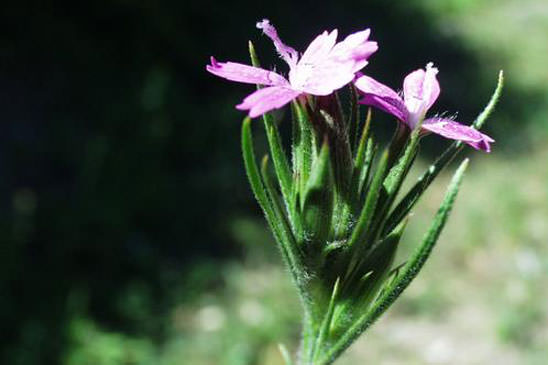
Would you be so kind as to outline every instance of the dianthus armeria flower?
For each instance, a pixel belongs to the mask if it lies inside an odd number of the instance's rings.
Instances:
[[[337,29],[330,32],[325,31],[314,39],[300,58],[296,50],[284,44],[280,39],[275,28],[266,19],[256,24],[272,41],[281,58],[289,65],[289,73],[287,78],[275,72],[243,64],[232,62],[218,62],[212,56],[211,64],[206,66],[207,71],[220,77],[233,81],[245,83],[258,84],[266,86],[254,92],[245,98],[242,103],[235,107],[240,110],[249,110],[249,116],[253,118],[275,109],[280,108],[301,95],[306,94],[321,96],[327,95],[351,82],[355,77],[356,72],[366,66],[368,57],[376,51],[378,47],[376,42],[368,41],[370,30],[368,29],[351,34],[342,41],[337,43]]]
[[[403,99],[394,90],[366,75],[359,75],[355,82],[355,86],[364,95],[359,103],[376,107],[393,115],[412,129],[424,118],[426,113],[437,99],[440,93],[440,87],[436,77],[438,70],[429,62],[425,70],[419,69],[406,76],[403,83]],[[490,143],[495,141],[486,135],[469,126],[463,125],[449,118],[439,117],[424,119],[421,126],[423,130],[429,131],[450,139],[459,140],[475,148],[490,152]]]

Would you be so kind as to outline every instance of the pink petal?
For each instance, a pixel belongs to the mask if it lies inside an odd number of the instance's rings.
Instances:
[[[211,56],[211,65],[206,66],[207,71],[217,76],[233,81],[255,84],[268,85],[283,85],[288,84],[288,81],[280,75],[274,72],[251,66],[243,64],[231,62],[218,62]]]
[[[325,32],[318,36],[313,40],[305,51],[298,63],[301,64],[313,64],[322,62],[329,54],[335,44],[337,36],[337,30],[333,30],[331,33]]]
[[[373,53],[377,51],[378,47],[377,42],[368,41],[371,30],[367,29],[362,31],[354,33],[346,37],[343,41],[336,44],[331,52],[330,57],[341,62],[350,61],[354,61],[354,67],[353,71],[356,72],[363,68],[367,64],[367,60]]]
[[[491,152],[490,143],[495,141],[488,137],[479,142],[472,142],[466,143],[477,150],[482,150],[488,153],[490,153]]]
[[[436,78],[436,74],[438,73],[438,69],[433,67],[432,63],[429,63],[426,67],[426,71],[421,69],[415,71],[406,76],[403,86],[404,92],[404,98],[405,104],[410,114],[416,116],[412,122],[413,126],[426,112],[433,104],[439,96],[440,90],[439,84]]]
[[[400,97],[394,90],[370,77],[361,74],[354,83],[357,89],[364,94],[363,98],[360,100],[360,104],[371,105],[387,112],[393,115],[400,120],[405,122],[407,118],[407,111],[403,101]]]
[[[286,62],[290,67],[294,67],[298,60],[298,54],[296,50],[284,44],[279,37],[275,27],[271,25],[268,19],[264,19],[256,24],[257,28],[262,29],[265,35],[267,35],[273,42],[276,49],[280,55]]]
[[[424,120],[421,128],[450,139],[463,141],[474,148],[490,152],[490,143],[495,141],[492,138],[469,126],[463,125],[450,119],[444,118],[432,118]]]
[[[367,58],[372,54],[377,51],[378,47],[377,42],[367,42],[367,44],[355,50],[355,54],[357,54],[357,52],[361,52],[361,55],[366,55],[355,59],[355,63],[353,69],[354,72],[357,72],[364,68],[368,63]]]
[[[333,75],[333,71],[328,70],[325,66],[321,67],[321,63],[328,59],[328,56],[336,41],[337,34],[337,30],[333,30],[331,33],[325,32],[314,39],[305,52],[295,67],[291,68],[289,75],[289,79],[293,89],[301,90],[314,95],[328,95],[334,90],[332,85],[333,83],[330,79]],[[324,74],[325,78],[318,78],[317,74],[320,66]],[[341,71],[335,69],[334,71]]]
[[[289,76],[291,87],[295,89],[300,90],[309,94],[319,96],[331,94],[335,90],[339,89],[352,81],[355,75],[353,71],[353,63],[349,62],[342,64],[328,60],[320,64],[308,65],[299,63],[296,68],[291,71]]]
[[[279,86],[272,86],[264,88],[258,90],[246,97],[241,104],[237,105],[236,108],[240,110],[249,110],[249,115],[252,119],[274,109],[281,108],[302,93],[287,87]]]
[[[330,94],[335,90],[339,89],[353,80],[356,72],[367,64],[367,59],[377,48],[376,42],[367,42],[370,32],[366,30],[354,33],[345,38],[342,42],[335,43],[337,33],[335,29],[330,33],[325,32],[313,41],[295,67],[290,70],[289,79],[292,88],[314,95],[322,96]]]

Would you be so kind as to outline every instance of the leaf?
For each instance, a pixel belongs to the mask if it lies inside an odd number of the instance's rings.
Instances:
[[[403,154],[395,165],[390,170],[383,183],[383,186],[389,199],[394,197],[394,196],[398,191],[408,171],[417,150],[420,129],[415,129],[412,133]]]
[[[502,69],[499,72],[496,88],[484,110],[481,112],[473,123],[472,126],[477,129],[480,129],[483,125],[494,109],[500,97],[502,90],[504,82],[504,78]]]
[[[311,124],[305,108],[301,107],[297,101],[291,102],[293,114],[293,139],[292,143],[293,165],[293,173],[296,178],[297,182],[293,188],[293,192],[294,196],[301,195],[307,182],[315,153],[315,139]]]
[[[388,159],[388,153],[386,150],[380,159],[374,176],[368,191],[363,208],[348,242],[348,248],[352,250],[356,245],[356,244],[362,240],[369,227],[373,217],[382,184],[385,174],[386,167]]]
[[[271,203],[267,196],[259,171],[255,158],[253,144],[251,129],[251,119],[247,116],[242,123],[242,136],[241,140],[244,162],[244,166],[253,192],[255,196],[266,216],[267,221],[272,227],[272,229],[277,239],[281,239],[277,226],[275,225],[273,208]]]
[[[467,158],[459,167],[453,177],[439,209],[429,229],[423,239],[421,243],[404,266],[399,276],[394,280],[390,280],[387,287],[383,288],[383,294],[379,297],[370,310],[358,319],[337,342],[333,344],[318,364],[330,364],[345,350],[354,342],[357,337],[376,321],[401,294],[404,291],[419,272],[428,258],[446,222],[457,195],[462,178],[468,164]]]
[[[303,262],[302,253],[293,235],[290,224],[285,216],[284,211],[277,192],[268,173],[268,156],[264,155],[261,166],[261,173],[264,183],[265,190],[272,204],[272,210],[274,214],[276,222],[280,227],[280,229],[283,239],[283,244],[285,247],[289,259],[290,267],[296,274],[299,282],[304,282],[307,275],[303,271],[305,266]]]
[[[291,171],[289,165],[285,152],[282,145],[281,140],[277,126],[271,114],[264,114],[263,119],[272,158],[275,170],[283,197],[286,203],[286,206],[289,211],[292,204],[292,184],[293,184]]]
[[[398,161],[390,170],[383,183],[383,188],[379,201],[379,205],[375,213],[376,219],[374,226],[374,233],[371,237],[378,237],[378,233],[384,233],[379,237],[384,237],[384,234],[391,231],[395,227],[391,227],[388,231],[383,229],[386,224],[388,218],[387,215],[397,196],[403,182],[408,173],[417,154],[420,129],[420,123],[412,132],[404,151]]]
[[[363,161],[365,157],[366,145],[368,141],[370,126],[372,113],[370,108],[368,108],[366,119],[359,142],[356,153],[354,164],[358,169],[363,165]]]
[[[371,273],[363,283],[357,283],[351,286],[356,288],[356,296],[360,297],[360,302],[365,303],[370,303],[372,299],[376,296],[393,263],[400,240],[407,224],[406,220],[399,225],[382,240],[373,246],[365,256],[363,263],[359,264],[358,273]]]
[[[253,66],[259,68],[261,68],[261,65],[254,46],[252,42],[250,41],[248,41],[248,48],[252,65]],[[257,86],[260,87],[260,85]]]
[[[309,310],[310,302],[309,297],[306,290],[305,279],[307,275],[303,271],[304,267],[300,256],[296,250],[298,249],[293,236],[288,226],[280,216],[279,208],[269,197],[265,184],[271,185],[267,178],[264,185],[259,173],[259,169],[255,159],[251,129],[251,119],[248,117],[244,119],[242,126],[242,149],[245,169],[253,192],[263,211],[280,249],[285,263],[289,268],[293,279],[298,289],[305,306],[305,310]],[[268,186],[271,195],[272,188]]]
[[[335,108],[335,116],[324,110],[319,110],[319,114],[327,127],[325,133],[327,134],[332,152],[334,176],[338,193],[337,197],[343,198],[337,202],[336,210],[342,211],[345,204],[348,204],[353,166],[352,155],[346,130],[343,126],[344,122],[341,116],[337,117],[339,108]]]
[[[360,114],[360,110],[358,101],[359,97],[359,93],[353,83],[351,83],[349,89],[350,87],[350,109],[348,117],[348,121],[349,131],[348,135],[353,149],[357,147],[359,130]],[[366,120],[370,118],[370,107],[368,113]]]
[[[424,192],[438,175],[452,160],[460,150],[460,148],[455,141],[423,174],[416,183],[392,211],[388,217],[384,226],[383,234],[384,234],[390,231],[405,218],[418,201]]]
[[[351,189],[351,193],[352,199],[356,200],[360,196],[359,193],[363,184],[363,181],[366,177],[371,161],[373,144],[372,140],[369,136],[370,123],[371,119],[371,108],[368,108],[367,116],[366,119],[359,142],[354,160],[354,166],[352,174]]]
[[[328,307],[326,311],[319,330],[318,335],[314,344],[312,348],[312,354],[311,358],[312,358],[314,362],[321,353],[322,346],[327,336],[330,329],[337,297],[338,296],[339,288],[340,278],[337,278],[333,287],[332,293]]]
[[[316,245],[323,244],[330,230],[331,215],[333,210],[334,188],[333,174],[332,169],[328,143],[327,139],[322,146],[320,153],[313,165],[310,176],[303,194],[303,205],[301,208],[301,213],[306,236],[308,241]]]
[[[294,237],[293,237],[291,228],[286,215],[281,201],[278,193],[276,189],[268,172],[268,155],[264,155],[261,165],[261,175],[264,183],[264,187],[268,197],[271,203],[272,208],[278,223],[282,228],[282,233],[283,233],[288,245],[296,246],[296,242]]]
[[[404,179],[409,171],[418,150],[418,144],[422,121],[421,119],[410,133],[408,127],[399,123],[390,143],[388,149],[389,152],[387,165],[389,170],[385,178],[379,197],[377,206],[374,214],[375,220],[371,227],[371,233],[369,237],[374,242],[379,235],[386,221],[389,210],[393,203]]]
[[[359,196],[360,197],[364,195],[364,189],[367,184],[371,170],[372,163],[375,156],[377,150],[377,146],[374,141],[372,136],[368,138],[368,141],[364,161],[359,178],[357,195],[356,199],[359,200]]]
[[[262,116],[266,132],[272,158],[276,174],[280,187],[284,199],[291,218],[293,214],[291,208],[292,176],[287,157],[282,144],[281,139],[277,125],[271,113],[266,113]],[[252,42],[249,41],[248,46],[252,65],[256,67],[260,67],[260,63]],[[258,90],[263,86],[257,85]]]

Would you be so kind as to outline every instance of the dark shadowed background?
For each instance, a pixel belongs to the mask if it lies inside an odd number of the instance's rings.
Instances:
[[[469,124],[491,96],[499,69],[505,69],[507,81],[502,100],[485,130],[497,140],[490,157],[474,153],[479,165],[470,172],[470,184],[464,190],[453,228],[457,253],[446,251],[432,276],[446,269],[450,275],[432,284],[424,280],[378,331],[369,335],[373,342],[354,358],[389,364],[385,349],[396,363],[461,363],[497,353],[515,364],[540,364],[548,355],[547,313],[548,175],[546,166],[548,123],[548,4],[541,0],[362,1],[343,0],[324,4],[315,1],[233,2],[121,1],[3,3],[0,21],[0,362],[4,364],[281,364],[275,343],[287,341],[292,349],[298,334],[298,305],[246,181],[238,147],[242,113],[233,108],[254,87],[227,82],[204,72],[209,57],[247,63],[247,40],[253,40],[264,64],[286,73],[269,40],[255,28],[255,22],[268,16],[286,43],[302,51],[320,31],[338,28],[340,36],[368,27],[380,47],[365,71],[397,89],[405,75],[432,60],[439,69],[442,94],[433,111],[458,113],[458,120]],[[426,164],[447,142],[431,136],[422,152]],[[392,336],[412,329],[427,334],[423,341]],[[421,318],[448,324],[444,327],[410,326]],[[485,327],[455,330],[457,324],[485,320]],[[469,358],[456,357],[471,346],[465,339],[481,344]],[[395,124],[379,114],[379,129],[389,133]],[[398,353],[417,356],[408,362],[399,362]],[[423,208],[424,214],[434,209],[439,199]],[[418,238],[425,228],[419,222],[415,230]],[[450,335],[440,344],[438,334]],[[462,277],[467,279],[455,283],[449,278]],[[349,357],[347,363],[362,363]],[[488,304],[498,296],[497,305]]]

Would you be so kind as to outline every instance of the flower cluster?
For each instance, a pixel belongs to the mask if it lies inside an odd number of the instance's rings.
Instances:
[[[391,88],[360,72],[368,63],[368,59],[378,48],[377,43],[369,40],[370,30],[366,29],[349,35],[342,41],[337,43],[337,30],[323,32],[312,41],[300,58],[296,50],[282,42],[275,28],[266,19],[256,24],[272,40],[279,55],[289,66],[288,79],[275,72],[235,62],[219,62],[211,56],[211,64],[205,67],[211,73],[229,80],[266,86],[247,96],[237,108],[241,110],[248,110],[250,118],[255,118],[275,109],[280,108],[303,95],[323,96],[328,95],[352,82],[363,96],[359,103],[373,106],[391,114],[412,129],[420,122],[424,131],[431,132],[450,139],[463,141],[476,149],[490,152],[490,144],[493,139],[471,127],[463,125],[448,118],[436,117],[424,119],[427,112],[439,96],[440,88],[437,78],[438,69],[428,62],[425,70],[419,69],[412,72],[405,77],[403,84],[403,99]]]
[[[260,67],[254,48],[250,42],[251,65],[232,62],[219,62],[213,58],[206,70],[228,80],[258,85],[236,108],[249,112],[242,125],[242,148],[245,169],[253,192],[262,209],[301,298],[304,310],[302,339],[297,364],[316,365],[330,364],[394,302],[420,271],[437,241],[454,202],[467,162],[462,163],[454,175],[441,206],[416,250],[402,264],[395,263],[396,253],[412,209],[443,168],[447,166],[465,145],[488,152],[493,139],[478,131],[493,109],[502,88],[502,72],[496,90],[487,106],[469,127],[446,117],[424,118],[439,95],[438,70],[430,63],[404,77],[402,95],[361,72],[378,48],[377,43],[369,40],[370,29],[355,32],[337,43],[337,31],[325,32],[315,38],[302,55],[282,42],[276,30],[266,19],[256,24],[272,41],[278,53],[290,68],[287,76]],[[420,137],[430,132],[455,140],[406,193],[399,193],[417,155]],[[377,108],[394,116],[399,121],[393,138],[383,152],[370,131],[371,114],[369,109],[365,122],[361,123],[359,104]],[[286,153],[276,122],[271,111],[291,104],[293,123],[290,154]],[[259,165],[256,160],[252,137],[251,118],[262,116],[270,150]],[[346,85],[350,86],[348,113],[344,113],[337,91]],[[293,364],[285,350],[287,364]]]

